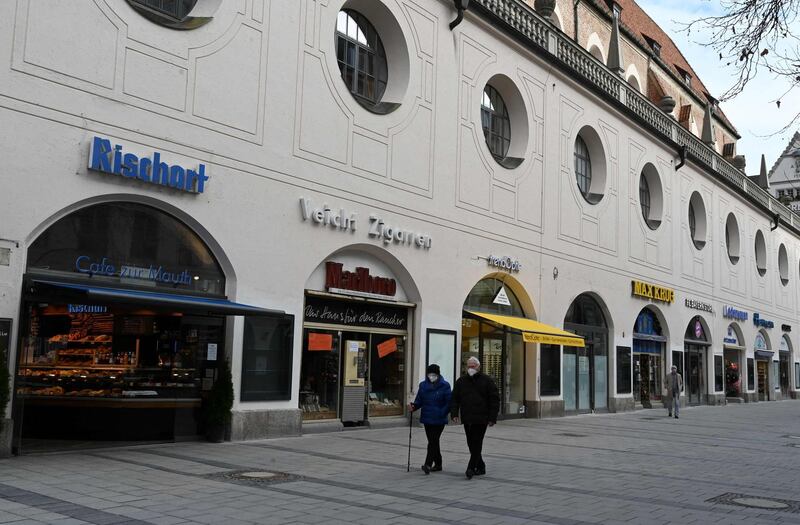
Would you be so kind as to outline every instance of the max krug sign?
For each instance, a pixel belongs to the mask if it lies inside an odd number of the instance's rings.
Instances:
[[[643,298],[666,303],[673,303],[675,299],[674,290],[656,285],[635,280],[631,280],[632,290],[632,295]]]

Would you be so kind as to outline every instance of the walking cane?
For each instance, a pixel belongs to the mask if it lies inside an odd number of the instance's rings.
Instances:
[[[408,453],[407,472],[410,472],[410,467],[411,445],[412,433],[413,415],[413,411],[409,411],[409,432],[408,449]]]

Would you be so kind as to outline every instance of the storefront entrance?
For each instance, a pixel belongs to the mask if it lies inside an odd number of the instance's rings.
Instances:
[[[756,360],[757,385],[758,397],[759,401],[767,401],[775,398],[772,390],[772,384],[775,379],[773,376],[773,357],[774,353],[771,348],[770,341],[768,337],[764,331],[759,331],[756,335],[754,341],[754,356]]]
[[[29,248],[23,287],[22,319],[13,408],[15,447],[18,453],[80,446],[86,442],[172,441],[193,437],[204,432],[203,408],[208,394],[217,379],[220,362],[226,359],[225,328],[228,315],[269,315],[276,313],[227,301],[224,295],[226,280],[219,264],[205,243],[182,222],[156,208],[140,204],[116,202],[92,205],[71,213],[45,230]]]
[[[701,316],[694,316],[688,324],[684,336],[684,352],[687,364],[684,379],[685,394],[687,405],[698,405],[704,403],[704,399],[708,391],[706,384],[706,356],[710,347],[710,342]]]
[[[563,377],[565,413],[584,413],[607,410],[608,386],[608,330],[605,318],[597,301],[589,295],[584,294],[577,297],[568,310],[564,323],[564,329],[584,338],[585,347],[564,347],[563,360]]]
[[[500,280],[495,278],[487,278],[480,281],[473,287],[464,304],[464,311],[462,315],[462,338],[460,366],[460,374],[466,373],[467,361],[471,356],[480,359],[482,371],[492,377],[499,390],[501,402],[500,412],[502,417],[518,417],[524,415],[525,407],[525,364],[524,353],[525,345],[521,332],[469,312],[496,314],[521,318],[526,317],[514,292]]]
[[[791,362],[792,348],[788,335],[785,334],[781,337],[779,349],[779,383],[782,399],[788,399],[790,395]]]
[[[634,328],[633,339],[633,393],[635,403],[644,408],[652,408],[662,400],[662,383],[664,375],[664,348],[666,341],[658,318],[650,308],[644,308],[637,317]]]
[[[407,400],[411,358],[411,314],[416,304],[408,302],[408,293],[417,294],[410,281],[400,283],[389,264],[390,254],[379,256],[361,249],[344,248],[319,264],[306,282],[301,366],[298,404],[304,421],[339,420],[346,426],[367,424],[371,418],[387,416],[403,416]]]

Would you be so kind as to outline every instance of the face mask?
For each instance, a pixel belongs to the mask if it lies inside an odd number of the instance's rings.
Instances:
[[[468,367],[467,372],[469,376],[474,376],[478,371],[477,369],[473,368],[469,368]]]
[[[436,374],[428,374],[427,376],[428,380],[432,383],[436,382],[438,379],[438,375]]]

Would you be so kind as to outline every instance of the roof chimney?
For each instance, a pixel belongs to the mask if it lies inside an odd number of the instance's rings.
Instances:
[[[705,113],[702,131],[701,139],[706,145],[712,146],[715,142],[715,136],[713,120],[713,110],[712,105],[710,102],[705,105]]]
[[[620,43],[619,18],[619,8],[616,3],[612,3],[612,10],[613,14],[612,19],[612,31],[609,46],[609,52],[607,61],[607,65],[611,71],[621,76],[624,76],[624,68]]]

